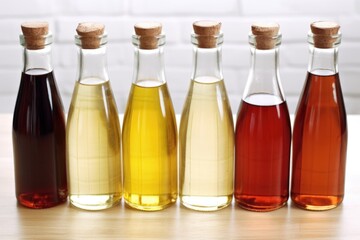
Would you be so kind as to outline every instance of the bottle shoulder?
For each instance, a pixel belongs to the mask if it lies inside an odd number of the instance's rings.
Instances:
[[[175,119],[175,116],[172,101],[169,92],[168,87],[166,82],[161,84],[150,83],[149,82],[145,83],[139,84],[134,83],[132,84],[128,99],[127,105],[124,116],[124,122],[126,121],[129,115],[136,115],[140,118],[144,117],[145,119],[149,114],[154,116],[160,115],[156,119],[168,118],[170,116]]]
[[[21,78],[20,85],[14,110],[13,125],[14,129],[18,129],[22,131],[36,133],[38,128],[41,128],[40,132],[43,131],[53,131],[54,124],[56,124],[60,127],[65,125],[64,111],[60,95],[57,89],[54,77],[53,72],[48,72],[44,74],[33,75],[23,71]]]

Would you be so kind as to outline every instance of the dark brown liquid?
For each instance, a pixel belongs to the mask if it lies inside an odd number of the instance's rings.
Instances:
[[[266,106],[252,105],[242,100],[236,125],[235,138],[236,143],[235,148],[235,185],[234,194],[236,202],[243,208],[254,211],[269,211],[277,209],[283,206],[287,202],[289,194],[289,166],[290,158],[291,128],[290,119],[286,102],[274,105]]]
[[[345,169],[347,142],[347,131],[346,114],[338,74],[329,76],[319,76],[308,73],[306,84],[299,102],[294,125],[293,148],[293,166],[291,192],[292,201],[298,206],[305,209],[314,210],[325,210],[333,208],[337,206],[342,202],[344,194]]]
[[[62,104],[52,72],[41,75],[30,75],[22,73],[21,81],[13,118],[13,143],[15,172],[16,194],[19,203],[27,207],[34,208],[44,208],[54,206],[62,202],[66,201],[67,195],[65,136],[65,118]]]

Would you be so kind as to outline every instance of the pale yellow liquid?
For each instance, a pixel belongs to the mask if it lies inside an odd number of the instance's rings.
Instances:
[[[99,210],[108,208],[116,204],[121,200],[122,190],[121,168],[120,129],[118,114],[113,95],[108,81],[105,82],[98,79],[87,79],[80,83],[76,82],[74,91],[69,111],[66,131],[67,149],[67,158],[69,193],[69,197],[71,204],[79,208],[90,210]]]
[[[150,81],[142,81],[132,85],[124,117],[123,130],[124,190],[124,199],[127,205],[140,210],[151,211],[160,210],[175,202],[177,198],[177,133],[175,116],[171,100],[168,91],[166,83],[161,83]]]
[[[180,128],[180,200],[183,205],[194,210],[207,211],[219,210],[229,205],[232,201],[233,187],[234,151],[234,132],[232,114],[225,88],[223,80],[204,77],[195,81],[191,81],[190,89],[182,113]]]

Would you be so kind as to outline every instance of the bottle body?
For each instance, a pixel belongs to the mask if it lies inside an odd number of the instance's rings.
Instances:
[[[237,203],[242,207],[249,210],[258,211],[269,211],[277,209],[283,206],[287,202],[289,195],[289,166],[291,139],[291,127],[288,109],[285,101],[274,95],[268,94],[254,94],[242,100],[239,110],[236,125],[235,137],[236,147],[235,188],[234,195]],[[267,105],[263,105],[265,101]]]
[[[203,211],[210,211],[222,209],[231,203],[233,191],[234,140],[234,132],[232,114],[225,87],[223,80],[212,77],[201,77],[196,79],[191,80],[190,87],[181,117],[180,132],[179,136],[180,142],[180,199],[182,204],[191,209]]]
[[[15,171],[16,193],[17,199],[20,204],[30,208],[44,208],[51,207],[66,201],[67,197],[66,163],[65,152],[65,119],[63,107],[53,73],[44,69],[34,69],[22,73],[21,81],[14,112],[13,121],[13,140]]]
[[[130,206],[137,209],[148,211],[160,210],[165,208],[176,201],[177,197],[177,131],[175,115],[166,82],[162,82],[150,80],[142,80],[132,84],[127,106],[124,116],[123,131],[124,186],[124,200]]]
[[[76,82],[70,107],[68,117],[67,129],[68,161],[69,168],[68,172],[69,176],[69,197],[71,204],[77,207],[88,210],[99,210],[111,207],[119,202],[121,198],[121,170],[120,161],[121,157],[120,144],[120,128],[117,110],[113,95],[109,81],[97,80],[92,79],[87,81]],[[91,81],[91,85],[86,83]]]
[[[306,81],[303,92],[300,99],[296,114],[294,125],[293,148],[293,166],[291,192],[292,201],[299,207],[310,210],[326,210],[331,209],[337,206],[342,202],[344,195],[345,172],[347,140],[347,130],[346,113],[338,74],[324,75],[309,72]]]

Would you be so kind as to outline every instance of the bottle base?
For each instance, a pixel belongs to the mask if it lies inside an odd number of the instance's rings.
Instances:
[[[125,194],[124,197],[125,204],[132,208],[139,210],[146,211],[157,211],[162,210],[170,206],[175,203],[177,198],[177,194],[152,195],[129,194]]]
[[[102,210],[110,208],[118,204],[121,200],[121,195],[119,194],[105,195],[74,195],[74,194],[69,196],[69,198],[71,205],[84,210],[91,210],[95,211],[98,210]]]
[[[270,196],[242,196],[240,197],[236,197],[235,199],[238,206],[244,209],[251,211],[260,212],[264,212],[273,211],[281,208],[287,204],[288,197]]]
[[[181,204],[185,207],[193,210],[202,211],[216,211],[228,207],[232,200],[232,195],[227,195],[225,196],[218,196],[214,197],[202,196],[181,196],[180,199]]]
[[[28,208],[36,209],[40,209],[53,207],[58,205],[66,201],[66,198],[58,198],[58,196],[50,193],[25,193],[18,195],[17,199],[19,204]]]
[[[292,194],[291,198],[294,205],[302,209],[314,211],[321,211],[330,210],[335,208],[341,204],[343,200],[343,196],[330,196],[310,195],[304,195]]]

